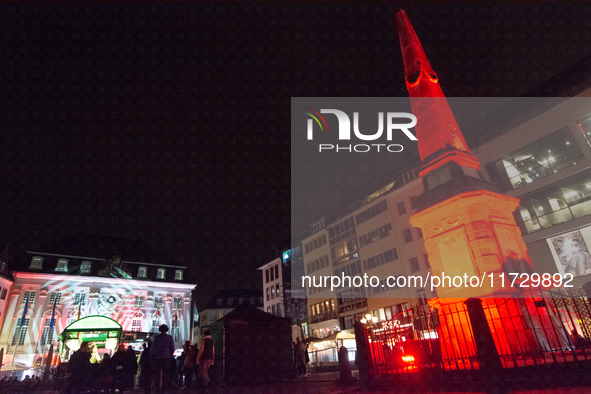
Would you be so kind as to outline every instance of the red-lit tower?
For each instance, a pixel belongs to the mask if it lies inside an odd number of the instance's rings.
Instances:
[[[526,245],[512,213],[519,205],[519,199],[498,193],[496,186],[484,179],[480,171],[480,163],[470,152],[441,88],[438,79],[429,62],[405,12],[401,10],[395,15],[404,64],[406,81],[413,113],[417,118],[416,132],[421,160],[421,176],[425,192],[418,199],[419,210],[410,219],[410,225],[421,228],[433,276],[477,276],[481,278],[492,273],[494,280],[485,280],[482,287],[455,287],[446,285],[437,289],[439,298],[430,300],[430,305],[443,309],[452,305],[464,305],[460,302],[470,298],[481,298],[490,308],[496,298],[509,298],[515,295],[515,291],[509,287],[501,288],[500,276],[503,272],[503,265],[508,258],[526,261],[531,266]],[[500,355],[506,353],[520,341],[525,341],[531,333],[528,328],[520,323],[519,317],[523,310],[495,310],[495,314],[514,317],[515,331],[507,343],[496,343]],[[471,324],[465,320],[441,322],[440,336],[445,346],[458,347],[458,342],[453,337],[455,332],[472,332],[464,326]],[[501,321],[489,319],[489,327],[494,332]],[[461,353],[474,353],[474,346],[469,349],[454,349]]]

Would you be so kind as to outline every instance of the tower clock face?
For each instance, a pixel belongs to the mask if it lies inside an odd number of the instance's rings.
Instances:
[[[431,190],[440,185],[444,184],[452,179],[451,170],[449,166],[445,165],[433,171],[426,175],[428,189]]]

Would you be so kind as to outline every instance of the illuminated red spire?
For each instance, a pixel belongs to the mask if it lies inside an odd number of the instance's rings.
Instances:
[[[438,78],[428,60],[407,15],[402,9],[396,13],[396,20],[405,71],[406,84],[411,101],[412,112],[417,118],[416,131],[422,165],[421,172],[422,176],[448,162],[453,161],[465,167],[480,169],[480,163],[472,156],[439,84]]]

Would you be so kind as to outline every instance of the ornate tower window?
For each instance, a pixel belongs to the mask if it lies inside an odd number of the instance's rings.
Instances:
[[[86,301],[86,293],[78,293],[76,294],[75,295],[74,302],[74,306],[85,305]]]
[[[141,266],[138,268],[138,272],[137,277],[140,278],[146,278],[147,276],[147,267],[143,266]]]
[[[81,263],[80,272],[82,274],[87,274],[91,273],[91,262],[89,261],[84,261]]]
[[[182,297],[177,297],[173,298],[173,307],[176,308],[182,308]]]
[[[144,315],[141,313],[137,313],[133,315],[132,320],[132,324],[131,331],[138,332],[142,331],[141,330],[142,324],[142,320],[144,320]]]
[[[134,307],[137,308],[144,308],[145,298],[146,297],[140,296],[136,296],[134,300]],[[156,303],[155,304],[156,306]]]
[[[181,270],[175,270],[175,275],[174,280],[183,280],[183,271]]]
[[[17,319],[14,335],[11,344],[12,346],[19,345],[24,345],[25,340],[28,328],[29,321],[30,319],[28,318],[24,319],[24,321],[22,327],[21,326],[21,320],[23,319]]]
[[[63,272],[67,272],[68,268],[68,260],[66,259],[58,259],[57,265],[55,271]]]
[[[42,266],[44,258],[40,256],[34,256],[29,267],[29,269],[42,269]]]
[[[59,305],[61,301],[62,292],[54,292],[50,294],[49,305]]]
[[[55,327],[55,319],[54,322],[54,327],[51,327],[51,314],[50,316],[45,318],[43,330],[41,338],[41,345],[47,345],[52,343],[53,335]]]
[[[30,308],[34,303],[35,297],[35,291],[25,291],[23,296],[23,300],[22,303],[25,304],[28,298],[28,303]]]
[[[162,308],[163,306],[163,297],[159,296],[161,297],[154,297],[154,308]]]
[[[166,270],[162,268],[158,268],[157,273],[157,279],[165,279],[165,272]]]

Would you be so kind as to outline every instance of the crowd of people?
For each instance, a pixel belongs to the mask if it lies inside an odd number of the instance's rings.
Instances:
[[[0,381],[0,393],[28,393],[35,392],[39,388],[41,384],[41,380],[36,376],[26,375],[24,379],[20,382],[16,377],[12,377],[4,376]]]
[[[178,358],[174,357],[175,345],[172,336],[167,334],[168,328],[165,324],[159,327],[160,334],[155,337],[153,341],[143,345],[143,351],[138,362],[136,354],[133,348],[120,345],[114,355],[105,354],[100,364],[92,364],[93,351],[92,346],[87,342],[83,342],[78,350],[70,356],[67,383],[65,394],[74,394],[85,391],[90,387],[97,391],[110,392],[114,393],[116,389],[121,393],[134,390],[137,382],[143,393],[151,393],[154,386],[159,394],[170,388],[191,388],[200,377],[204,386],[208,386],[210,382],[208,375],[209,369],[213,364],[215,353],[214,345],[209,331],[205,331],[203,341],[199,349],[188,341],[184,344],[182,353]]]

